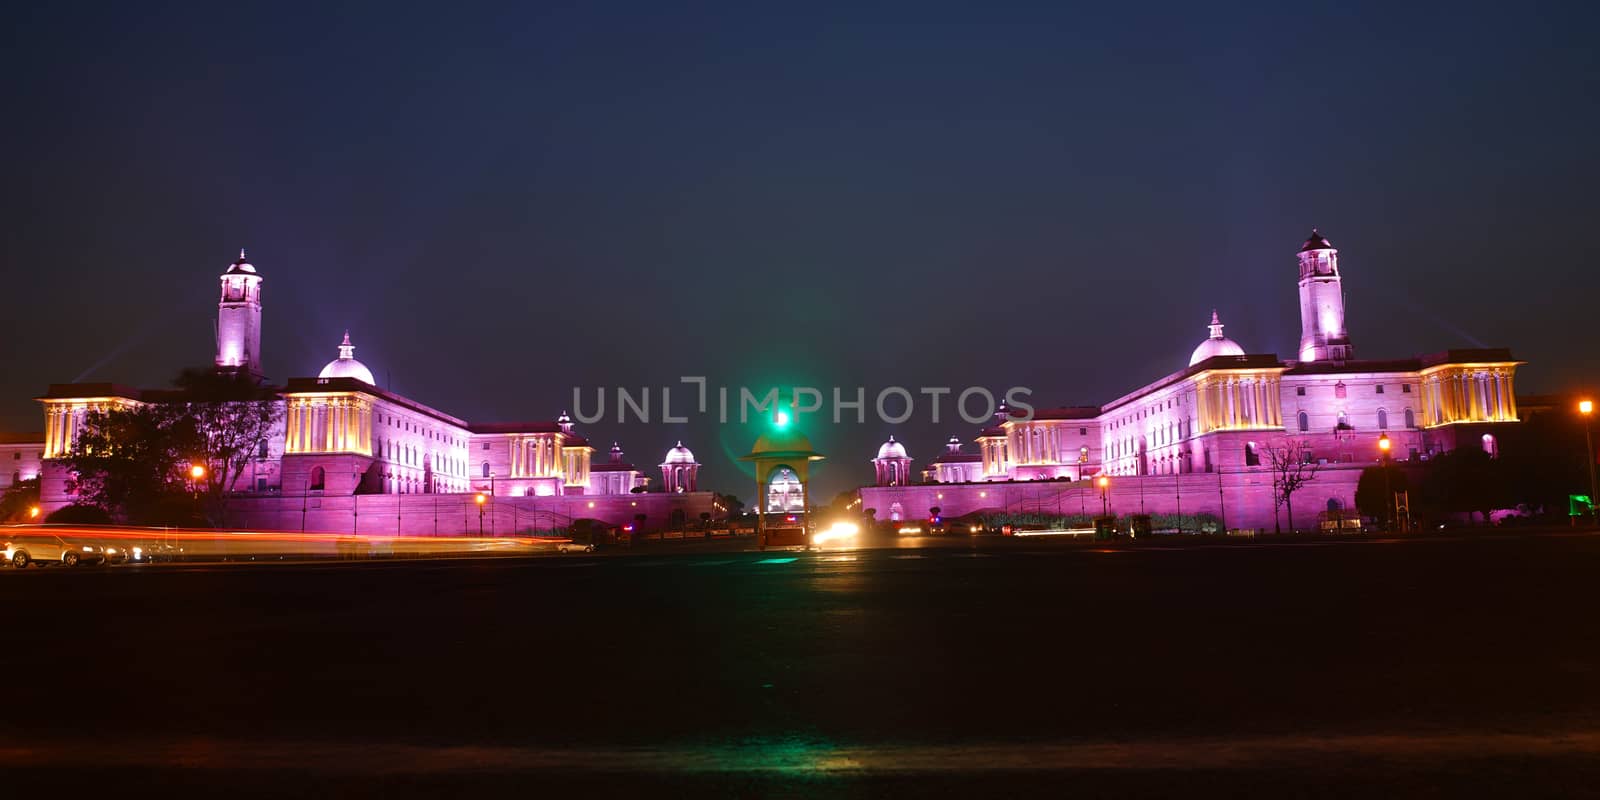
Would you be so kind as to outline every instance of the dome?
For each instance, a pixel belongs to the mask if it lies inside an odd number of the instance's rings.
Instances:
[[[741,460],[754,460],[758,458],[792,458],[806,460],[820,460],[824,457],[814,450],[808,438],[791,426],[776,430],[768,431],[758,437],[750,453]]]
[[[348,331],[346,331],[343,341],[339,348],[339,357],[326,365],[319,374],[318,378],[353,378],[374,386],[376,385],[374,377],[370,370],[353,356],[354,347],[351,343]]]
[[[1209,328],[1210,336],[1195,349],[1189,362],[1189,366],[1193,366],[1207,359],[1218,356],[1241,356],[1246,354],[1244,349],[1234,341],[1224,336],[1222,332],[1223,326],[1214,310]]]
[[[1314,228],[1312,234],[1304,243],[1299,252],[1305,252],[1313,250],[1328,249],[1332,249],[1333,247],[1330,242],[1323,237],[1318,230]]]
[[[229,266],[225,274],[237,274],[241,273],[250,274],[256,274],[256,268],[246,260],[245,250],[241,247],[239,258]]]
[[[887,442],[880,446],[877,456],[878,459],[899,458],[908,458],[907,453],[903,445],[895,440],[891,434]]]
[[[675,446],[667,451],[663,464],[665,465],[674,464],[692,464],[696,463],[695,457],[691,450],[683,445],[680,439]]]

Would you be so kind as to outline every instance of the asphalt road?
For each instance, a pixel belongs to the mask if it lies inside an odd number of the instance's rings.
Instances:
[[[189,794],[360,796],[600,794],[727,796],[1031,796],[1068,789],[1124,795],[1345,796],[1352,794],[1592,795],[1600,784],[1600,637],[1596,633],[1600,537],[1565,533],[1339,541],[1250,541],[1105,548],[1038,543],[815,553],[699,553],[486,560],[51,569],[0,573],[6,635],[0,650],[0,771],[5,785],[42,791],[101,785]]]

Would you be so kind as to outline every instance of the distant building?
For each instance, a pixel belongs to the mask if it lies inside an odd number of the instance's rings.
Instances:
[[[1354,480],[1360,469],[1379,460],[1378,438],[1388,435],[1396,460],[1421,459],[1467,445],[1498,456],[1498,426],[1519,420],[1513,384],[1519,362],[1505,349],[1454,350],[1400,359],[1356,360],[1346,322],[1338,250],[1316,230],[1297,253],[1302,333],[1298,360],[1280,360],[1275,354],[1253,354],[1223,334],[1224,324],[1213,310],[1206,336],[1193,351],[1185,367],[1100,406],[1038,409],[1029,416],[1001,406],[992,425],[976,433],[977,454],[963,454],[956,439],[920,473],[926,483],[949,484],[1051,480],[1080,481],[1102,474],[1121,479],[1216,474],[1215,487],[1195,490],[1185,505],[1180,483],[1127,481],[1126,486],[1143,486],[1138,506],[1145,511],[1204,510],[1208,503],[1225,512],[1230,482],[1257,489],[1241,490],[1233,521],[1272,519],[1270,490],[1265,507],[1253,498],[1270,468],[1270,448],[1293,448],[1296,457],[1316,462],[1322,470],[1315,494],[1321,511],[1353,508]],[[1005,492],[983,489],[934,491],[937,497],[884,490],[883,467],[877,466],[873,490],[863,490],[867,507],[942,507],[949,513],[1004,504]],[[1030,502],[1044,503],[1036,489]]]
[[[565,413],[555,420],[514,423],[471,423],[376,385],[373,372],[357,358],[349,331],[345,331],[334,358],[313,377],[290,378],[276,390],[283,420],[230,490],[241,496],[240,513],[265,528],[307,524],[314,511],[338,507],[360,525],[357,501],[332,503],[330,499],[374,495],[458,495],[467,503],[479,492],[498,498],[549,498],[548,502],[511,503],[537,521],[540,514],[631,522],[654,509],[665,520],[668,506],[690,516],[711,510],[712,493],[698,491],[692,453],[671,485],[679,499],[635,495],[633,490],[648,485],[649,479],[623,460],[620,446],[614,445],[609,463],[591,465],[592,448]],[[16,472],[21,478],[43,472],[41,499],[46,511],[71,503],[66,457],[89,411],[184,400],[173,390],[141,390],[109,383],[53,384],[40,399],[45,417],[45,434],[14,445]],[[217,368],[261,377],[262,276],[242,253],[222,274],[214,362]],[[627,503],[591,500],[558,502],[559,498],[628,496]],[[451,529],[475,530],[471,514]],[[12,450],[0,443],[0,459]],[[679,442],[673,453],[690,451]],[[505,501],[496,500],[495,511],[503,510]],[[431,507],[416,503],[419,515]]]

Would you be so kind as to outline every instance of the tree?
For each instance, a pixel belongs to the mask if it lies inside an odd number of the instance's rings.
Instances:
[[[737,496],[733,495],[716,493],[715,497],[727,511],[727,516],[731,519],[740,516],[743,512],[745,505]]]
[[[282,418],[282,407],[274,392],[243,371],[221,371],[209,368],[186,369],[173,381],[182,394],[182,408],[200,435],[198,456],[208,466],[205,487],[211,512],[217,522],[225,524],[227,499],[250,461],[260,456]]]
[[[1388,466],[1374,466],[1365,468],[1360,475],[1355,493],[1355,501],[1357,508],[1362,515],[1381,522],[1391,519],[1394,507],[1393,494],[1409,491],[1410,487],[1407,473],[1391,462]]]
[[[1269,461],[1273,474],[1274,503],[1286,506],[1290,530],[1295,530],[1291,495],[1315,478],[1320,466],[1311,456],[1312,452],[1309,444],[1299,439],[1283,439],[1268,448]]]
[[[96,507],[113,516],[135,523],[150,524],[168,522],[159,518],[188,496],[193,507],[187,474],[191,454],[199,448],[199,437],[190,420],[169,404],[148,404],[130,408],[88,412],[66,460],[72,474],[66,488],[77,496],[76,504]]]
[[[36,477],[17,481],[0,496],[0,522],[16,522],[39,521],[31,517],[31,511],[37,507],[40,499],[40,479]]]
[[[1479,513],[1487,522],[1493,509],[1506,507],[1513,504],[1512,494],[1508,488],[1500,462],[1477,447],[1464,447],[1433,457],[1423,475],[1419,493],[1422,503],[1436,511]]]
[[[198,501],[204,496],[203,509],[213,524],[225,523],[227,498],[250,460],[257,457],[281,418],[281,407],[272,392],[244,373],[202,369],[185,370],[174,382],[178,391],[132,408],[90,412],[66,460],[73,473],[67,488],[78,495],[80,504],[92,505],[128,521],[146,524],[195,524]],[[190,471],[195,464],[205,467],[198,484]]]

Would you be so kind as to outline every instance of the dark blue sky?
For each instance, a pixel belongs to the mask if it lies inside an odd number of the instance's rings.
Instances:
[[[8,286],[0,422],[12,430],[42,427],[34,397],[50,382],[103,379],[150,386],[211,357],[216,278],[242,244],[265,276],[265,370],[275,378],[315,373],[349,326],[362,359],[396,390],[473,421],[549,418],[569,405],[573,386],[660,385],[694,373],[728,385],[773,379],[823,386],[1029,385],[1039,404],[1099,404],[1185,364],[1214,306],[1246,349],[1292,355],[1298,335],[1294,251],[1315,224],[1340,248],[1357,355],[1396,356],[1480,343],[1510,346],[1523,359],[1522,390],[1551,391],[1589,381],[1599,366],[1592,328],[1600,74],[1593,34],[1600,16],[1577,5],[1395,8],[1384,2],[1228,11],[1206,4],[964,5],[920,3],[827,9],[642,3],[546,7],[201,5],[39,9],[11,16],[0,34],[3,250]],[[680,436],[697,449],[711,484],[744,489],[722,451],[747,447],[746,432],[690,426],[591,425],[598,445],[619,437],[638,462],[652,464]],[[827,494],[871,476],[865,461],[890,427],[871,424],[812,431],[831,459],[818,487]],[[972,430],[921,415],[897,432],[921,461],[948,435]]]

